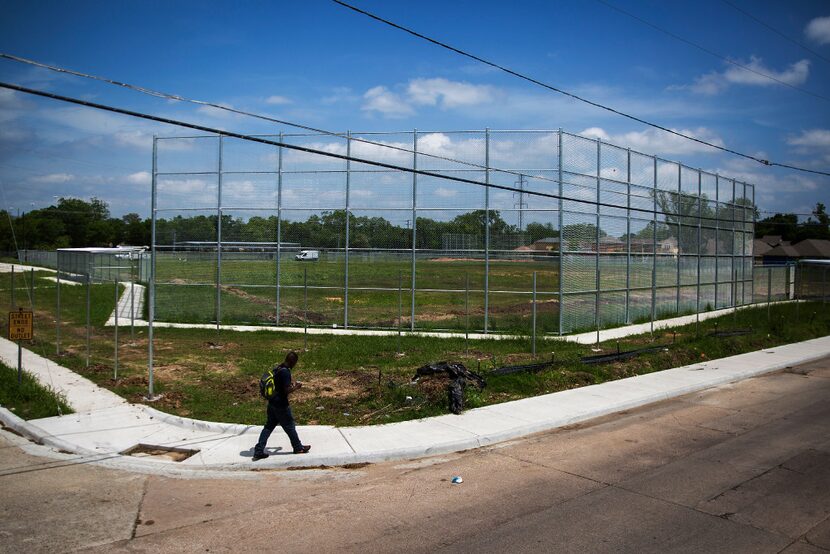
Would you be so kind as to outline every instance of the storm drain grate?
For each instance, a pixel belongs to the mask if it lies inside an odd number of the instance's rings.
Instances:
[[[176,462],[181,462],[199,452],[199,450],[175,447],[144,444],[138,444],[122,452],[122,454],[141,458],[150,458],[170,460]]]

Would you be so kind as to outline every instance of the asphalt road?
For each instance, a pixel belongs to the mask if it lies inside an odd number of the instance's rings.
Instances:
[[[257,472],[219,478],[174,478],[137,474],[34,456],[15,446],[23,440],[0,431],[0,552],[241,552],[260,551],[303,552],[686,552],[817,553],[830,551],[830,358],[819,362],[605,418],[601,420],[484,449],[428,459],[355,468]],[[461,485],[450,484],[456,474],[464,478]]]

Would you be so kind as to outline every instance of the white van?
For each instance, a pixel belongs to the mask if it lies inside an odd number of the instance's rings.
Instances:
[[[295,256],[295,260],[302,261],[317,261],[319,258],[319,250],[302,250]]]

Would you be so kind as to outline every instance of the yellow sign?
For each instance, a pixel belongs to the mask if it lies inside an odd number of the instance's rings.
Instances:
[[[33,312],[29,311],[25,311],[21,310],[17,312],[9,312],[9,340],[15,341],[18,340],[33,340]]]

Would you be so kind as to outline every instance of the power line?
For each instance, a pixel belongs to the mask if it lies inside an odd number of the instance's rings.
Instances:
[[[333,2],[351,10],[433,44],[494,68],[544,88],[637,122],[703,145],[744,158],[752,160],[767,166],[775,166],[815,174],[830,176],[830,172],[809,169],[771,161],[737,151],[726,147],[711,143],[646,120],[553,86],[521,73],[450,45],[351,5],[341,0],[332,0]]]
[[[419,175],[461,183],[474,185],[512,192],[517,192],[543,198],[562,200],[599,207],[615,208],[655,215],[665,213],[652,209],[630,207],[626,208],[609,203],[564,196],[556,194],[529,190],[521,190],[515,187],[484,182],[466,178],[392,164],[298,145],[206,126],[134,111],[25,87],[10,83],[0,82],[0,87],[42,97],[96,109],[209,133],[317,155]],[[703,220],[724,221],[724,218],[700,216],[693,216]],[[677,191],[655,191],[655,193],[677,194]],[[670,214],[679,217],[689,217],[689,214]],[[748,207],[733,203],[731,208]]]
[[[792,43],[793,43],[815,56],[829,63],[830,59],[815,51],[796,39],[793,38],[756,17],[728,0],[720,0],[725,4],[749,18],[764,27]]]
[[[674,39],[693,47],[711,56],[721,60],[734,66],[795,90],[829,102],[830,98],[803,88],[794,85],[776,77],[737,62],[727,57],[699,44],[665,29],[642,18],[605,0],[595,0],[599,3],[626,16],[635,20]]]
[[[0,57],[12,61],[78,77],[102,82],[159,98],[189,103],[212,108],[312,132],[343,139],[346,135],[334,132],[235,108],[212,102],[184,97],[176,94],[164,92],[108,78],[85,73],[62,67],[52,65],[6,53],[0,53]],[[359,137],[349,137],[353,141],[363,143],[388,149],[469,166],[476,169],[495,170],[519,176],[520,173],[509,170],[503,170],[435,154],[420,152],[402,147],[369,140]],[[537,176],[536,178],[547,180],[545,177]]]

